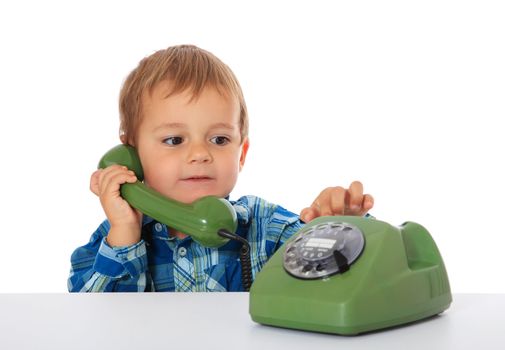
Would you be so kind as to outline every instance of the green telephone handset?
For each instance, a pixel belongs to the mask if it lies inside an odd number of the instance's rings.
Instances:
[[[206,196],[190,204],[184,204],[163,196],[143,183],[143,170],[136,149],[127,145],[118,145],[107,152],[100,160],[98,167],[103,168],[116,164],[125,166],[136,173],[138,181],[121,185],[121,196],[133,207],[156,220],[190,236],[201,245],[209,247],[220,247],[229,241],[228,233],[234,233],[237,227],[237,218],[234,209],[229,202],[224,199],[212,196]]]

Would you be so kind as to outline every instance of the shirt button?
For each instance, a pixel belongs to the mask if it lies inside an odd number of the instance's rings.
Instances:
[[[155,225],[155,229],[157,232],[161,232],[163,228],[162,225],[163,224],[157,223]]]
[[[178,253],[180,257],[182,257],[186,256],[187,252],[187,251],[185,247],[181,247],[178,249]]]

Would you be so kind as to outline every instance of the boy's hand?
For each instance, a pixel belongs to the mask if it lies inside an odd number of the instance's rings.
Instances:
[[[302,210],[300,214],[300,219],[307,223],[320,216],[345,215],[363,216],[373,207],[374,203],[373,197],[368,194],[363,194],[363,185],[358,180],[351,183],[348,190],[340,186],[334,187],[329,187],[323,190],[310,206]]]
[[[142,213],[133,208],[121,197],[120,190],[120,186],[125,183],[134,183],[137,179],[133,171],[128,170],[125,166],[113,165],[103,169],[99,169],[92,174],[90,181],[90,190],[99,197],[102,206],[111,226],[111,228],[107,237],[107,242],[112,246],[125,246],[137,243],[140,239],[140,234],[142,219]]]

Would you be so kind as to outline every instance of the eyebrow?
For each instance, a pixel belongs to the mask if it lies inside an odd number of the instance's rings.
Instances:
[[[164,123],[159,125],[154,128],[155,131],[160,129],[171,128],[185,128],[186,126],[186,124],[180,123]]]
[[[211,129],[220,128],[228,129],[233,130],[235,127],[233,125],[226,123],[216,123],[211,126]]]
[[[170,122],[168,123],[164,123],[154,128],[155,131],[158,130],[167,128],[172,129],[183,129],[187,128],[187,124],[175,122]],[[216,123],[211,125],[210,129],[224,128],[225,129],[234,130],[235,128],[234,126],[228,123],[224,123],[220,122],[221,123]]]

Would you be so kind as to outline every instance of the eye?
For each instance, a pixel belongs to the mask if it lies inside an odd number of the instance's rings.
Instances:
[[[228,137],[224,136],[215,136],[210,139],[211,142],[217,145],[225,145],[229,143],[230,141],[230,139]]]
[[[182,144],[184,140],[182,137],[176,136],[172,136],[174,137],[168,137],[163,140],[163,144],[164,143],[170,146],[174,146]]]

